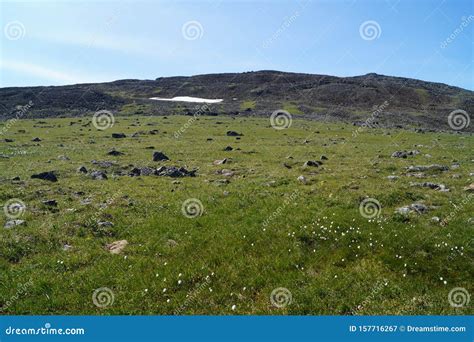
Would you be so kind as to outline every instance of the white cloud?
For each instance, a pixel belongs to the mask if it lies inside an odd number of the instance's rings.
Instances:
[[[81,76],[61,71],[51,69],[47,67],[35,64],[25,62],[8,60],[2,60],[0,67],[3,69],[33,76],[45,79],[56,83],[63,84],[80,83],[91,82],[95,81],[92,78],[86,77],[83,74],[79,75]]]
[[[141,37],[122,35],[97,33],[77,32],[54,32],[45,34],[33,34],[32,37],[41,40],[68,45],[79,46],[88,49],[92,48],[97,49],[108,50],[128,54],[132,54],[157,58],[170,58],[174,51],[168,47],[172,46],[172,42],[160,42],[157,40]]]

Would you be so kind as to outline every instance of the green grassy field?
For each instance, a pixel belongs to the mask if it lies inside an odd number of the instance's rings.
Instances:
[[[473,295],[473,259],[474,197],[462,189],[474,181],[474,140],[473,136],[442,133],[421,134],[405,130],[362,129],[347,125],[294,120],[289,129],[273,130],[268,119],[216,117],[171,117],[116,117],[115,126],[99,131],[90,124],[91,117],[67,119],[19,120],[2,136],[14,142],[0,142],[0,203],[19,199],[26,206],[19,217],[25,223],[9,228],[0,228],[0,305],[2,314],[335,314],[473,314],[472,301],[457,308],[450,304],[449,292],[458,287]],[[197,169],[196,177],[175,178],[154,176],[128,177],[131,166],[184,166],[188,169]],[[406,166],[444,164],[449,171],[426,173],[424,180],[407,176]],[[365,198],[375,199],[382,207],[372,219],[361,214],[360,205]],[[397,208],[420,202],[431,208],[428,213],[404,215],[394,213]],[[108,180],[96,180],[75,170],[82,165],[89,170],[107,170]],[[410,182],[445,183],[450,192],[410,186]],[[31,174],[54,170],[59,178],[56,183],[30,178]],[[195,218],[183,214],[183,203],[190,199],[201,205]],[[120,254],[111,254],[105,246],[117,240],[127,240],[128,244]],[[406,159],[391,158],[392,152],[407,149],[422,152]],[[320,167],[302,167],[307,160],[319,160],[323,154],[327,158]],[[163,151],[171,160],[160,162],[152,161],[153,151]],[[91,160],[116,161],[116,165],[105,169],[92,164]],[[228,129],[244,134],[240,138],[225,136]],[[114,157],[106,154],[113,148],[126,154]],[[126,133],[125,139],[112,139],[113,132]],[[213,160],[229,158],[225,165],[213,165]],[[57,208],[45,205],[44,200],[57,200]],[[10,218],[2,214],[2,227]],[[227,176],[218,173],[223,169],[231,170]],[[99,225],[103,221],[113,222],[113,226]],[[400,176],[395,180],[386,179],[391,175]],[[223,151],[226,146],[234,147],[232,151]],[[154,129],[160,131],[154,135],[147,133]],[[444,224],[432,220],[436,215]],[[31,142],[37,136],[43,141]]]

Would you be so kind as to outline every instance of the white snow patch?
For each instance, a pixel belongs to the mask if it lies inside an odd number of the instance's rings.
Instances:
[[[163,101],[184,102],[205,103],[218,103],[223,101],[223,99],[208,99],[195,97],[183,96],[176,96],[178,97],[169,98],[153,97],[149,99],[154,100]]]

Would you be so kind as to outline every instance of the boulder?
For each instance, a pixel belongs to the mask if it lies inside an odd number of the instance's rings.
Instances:
[[[126,240],[119,240],[106,245],[106,249],[112,254],[120,254],[128,244],[128,241]]]
[[[124,155],[124,153],[116,150],[114,149],[110,150],[107,154],[113,156],[119,156]]]
[[[155,151],[153,154],[153,161],[162,161],[169,160],[169,159],[163,152],[159,151]]]
[[[242,136],[244,135],[235,131],[230,130],[226,132],[226,135],[229,136]]]
[[[30,177],[33,179],[38,179],[45,180],[53,182],[57,182],[58,181],[57,177],[54,172],[55,171],[46,171],[48,172],[43,172],[38,174],[34,174]]]
[[[16,219],[14,220],[10,220],[5,223],[4,227],[5,229],[9,229],[15,226],[23,225],[26,222],[23,220]]]
[[[106,180],[107,178],[106,172],[98,170],[100,171],[92,171],[90,175],[92,179],[97,180]]]
[[[122,133],[112,133],[112,138],[118,138],[116,139],[122,138],[126,138],[126,134]]]

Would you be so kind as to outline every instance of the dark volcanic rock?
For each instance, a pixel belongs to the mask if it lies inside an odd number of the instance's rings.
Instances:
[[[114,149],[113,149],[107,153],[108,155],[115,156],[119,156],[124,155],[124,153],[116,150]]]
[[[94,171],[89,175],[95,180],[106,180],[107,178],[107,176],[105,172],[103,171]]]
[[[37,142],[43,141],[39,138],[37,137],[33,139],[30,141]]]
[[[415,172],[434,171],[447,171],[450,169],[446,166],[445,166],[437,164],[431,164],[433,165],[429,165],[425,166],[423,165],[413,166],[409,166],[407,169],[408,172]]]
[[[228,146],[224,148],[224,151],[231,151],[234,149],[230,146]]]
[[[112,138],[126,138],[126,134],[122,133],[112,133]]]
[[[154,168],[148,167],[135,167],[130,171],[129,176],[133,177],[140,176],[147,176],[152,175],[154,174],[156,170]]]
[[[420,153],[418,150],[413,150],[411,151],[396,151],[392,153],[391,157],[396,158],[407,158],[408,156],[412,156],[416,155]]]
[[[100,167],[107,168],[112,166],[117,163],[110,161],[100,161],[92,160],[91,163]]]
[[[44,172],[37,174],[32,175],[31,178],[34,179],[38,179],[45,180],[53,182],[57,182],[58,181],[57,177],[54,172],[55,171],[47,171],[49,172]]]
[[[160,161],[169,160],[169,159],[163,152],[159,151],[155,151],[153,154],[153,161]]]
[[[227,131],[226,135],[229,136],[242,136],[244,135],[235,131],[230,131],[232,130],[228,131]]]
[[[322,163],[317,161],[310,160],[306,161],[303,165],[305,167],[318,167],[323,164]]]
[[[46,200],[42,201],[43,204],[47,206],[57,207],[58,204],[56,200],[52,199],[53,200]]]
[[[190,171],[182,167],[179,168],[174,166],[169,167],[163,166],[154,171],[157,176],[166,176],[175,178],[180,177],[187,177],[185,176],[193,177],[195,176],[196,170],[192,170]]]
[[[86,167],[84,166],[80,166],[77,170],[77,172],[82,173],[87,173],[88,171]]]
[[[6,138],[5,140],[4,138],[4,142],[11,143],[9,142],[14,142],[14,140]]]

